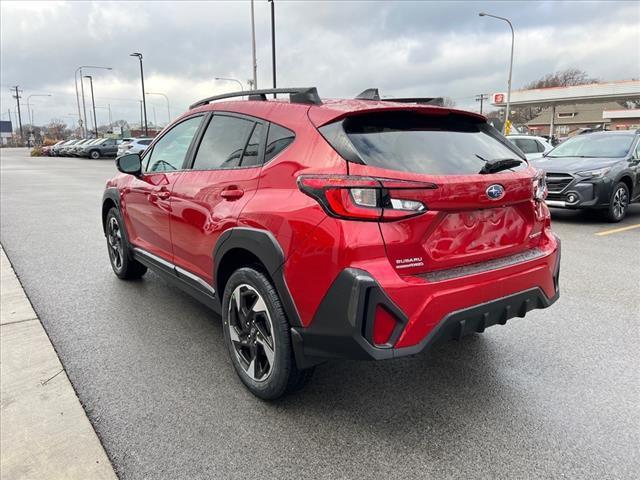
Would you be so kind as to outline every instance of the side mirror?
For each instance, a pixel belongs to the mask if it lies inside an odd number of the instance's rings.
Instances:
[[[141,156],[137,153],[133,153],[131,154],[126,154],[121,156],[116,159],[116,166],[119,171],[126,174],[130,174],[138,177],[141,173],[142,164],[141,163]]]

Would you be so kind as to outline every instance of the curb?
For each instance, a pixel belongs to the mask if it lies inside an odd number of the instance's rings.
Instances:
[[[25,479],[78,479],[117,480],[116,475],[102,445],[89,420],[43,327],[31,305],[4,251],[0,245],[1,278],[0,287],[0,425],[0,480]]]

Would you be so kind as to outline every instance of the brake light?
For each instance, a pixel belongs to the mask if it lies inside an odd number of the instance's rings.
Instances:
[[[412,217],[426,212],[428,207],[416,198],[405,198],[411,196],[411,190],[431,189],[437,188],[436,184],[378,178],[340,175],[301,175],[298,179],[298,186],[301,191],[318,201],[328,214],[337,218],[366,221],[393,221]],[[397,196],[400,191],[404,191],[401,199]]]

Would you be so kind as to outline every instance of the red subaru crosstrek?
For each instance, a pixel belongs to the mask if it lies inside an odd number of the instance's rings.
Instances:
[[[114,274],[123,279],[140,278],[149,267],[222,314],[226,347],[239,377],[254,395],[270,400],[302,385],[317,364],[331,358],[389,359],[418,353],[441,341],[463,336],[552,304],[558,297],[560,242],[551,231],[544,175],[527,164],[526,157],[478,114],[433,105],[430,99],[397,99],[382,102],[374,88],[350,100],[321,100],[315,88],[244,91],[201,100],[163,131],[142,155],[128,154],[116,159],[120,174],[107,182],[101,213]],[[288,99],[267,100],[274,93],[290,95]]]

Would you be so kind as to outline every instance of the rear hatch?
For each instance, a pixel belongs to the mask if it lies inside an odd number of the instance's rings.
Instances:
[[[325,138],[348,160],[348,175],[355,177],[372,177],[380,181],[387,206],[379,224],[389,260],[400,274],[419,274],[462,266],[517,254],[539,245],[542,223],[536,219],[536,203],[533,199],[533,178],[535,173],[518,150],[480,117],[462,112],[430,108],[423,111],[414,108],[409,110],[376,111],[344,117],[319,129]],[[416,209],[415,214],[402,216],[404,207]]]

